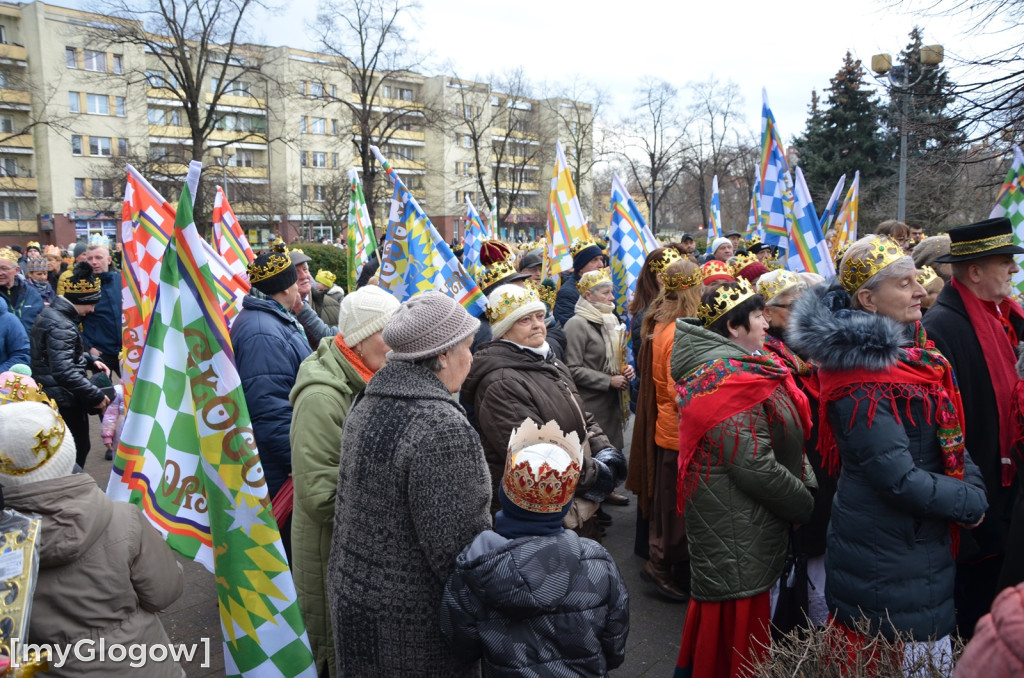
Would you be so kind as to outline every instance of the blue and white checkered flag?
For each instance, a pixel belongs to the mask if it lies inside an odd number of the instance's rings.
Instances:
[[[616,306],[619,313],[624,313],[635,291],[636,282],[648,253],[657,246],[638,208],[618,176],[613,173],[611,196],[610,253],[610,264],[616,297]]]

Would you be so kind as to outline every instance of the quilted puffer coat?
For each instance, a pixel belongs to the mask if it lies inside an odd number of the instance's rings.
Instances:
[[[717,424],[702,439],[699,445],[708,447],[717,463],[705,468],[700,449],[688,471],[698,477],[696,488],[686,502],[684,516],[691,560],[692,598],[706,603],[753,597],[768,590],[781,576],[787,552],[791,525],[807,523],[812,513],[814,502],[811,490],[817,486],[814,474],[803,453],[805,437],[801,422],[792,416],[792,410],[782,399],[789,399],[781,385],[765,401]],[[678,320],[672,358],[672,376],[676,381],[708,361],[741,357],[745,352],[739,345],[686,320]]]
[[[59,407],[93,407],[104,399],[103,393],[90,382],[86,370],[92,368],[96,359],[86,353],[85,345],[78,327],[79,317],[74,305],[62,297],[57,297],[52,305],[43,309],[39,314],[30,334],[31,344],[31,368],[34,377],[49,397],[54,399]]]
[[[469,660],[482,659],[483,675],[496,677],[573,676],[602,677],[623,662],[629,626],[628,593],[615,563],[603,547],[568,530],[556,535],[509,540],[493,531],[484,531],[457,557],[456,568],[447,581],[442,603],[441,630],[453,651]]]

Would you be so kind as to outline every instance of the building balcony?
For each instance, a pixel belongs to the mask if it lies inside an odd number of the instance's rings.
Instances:
[[[261,110],[266,110],[266,99],[251,96],[223,94],[218,101],[218,107],[227,107],[253,109]],[[206,92],[206,103],[212,103],[214,93]]]
[[[409,160],[399,157],[389,158],[390,163],[395,169],[404,170],[414,170],[425,171],[425,162],[417,160]]]
[[[0,90],[0,103],[7,104],[15,104],[22,105],[27,107],[30,102],[30,94],[28,91],[4,88]]]
[[[541,182],[531,181],[518,182],[508,181],[500,181],[498,185],[499,191],[506,192],[516,191],[523,192],[540,192],[543,186]]]
[[[27,57],[27,52],[26,47],[7,43],[9,44],[0,44],[0,58],[3,58],[20,61],[26,61]]]
[[[37,179],[34,177],[22,177],[0,176],[0,194],[13,191],[22,192],[30,192],[35,193],[37,190]]]
[[[251,132],[222,130],[215,130],[210,133],[208,140],[212,142],[241,142],[253,144],[266,144],[265,132],[249,131]],[[191,130],[184,126],[160,125],[148,125],[152,144],[152,138],[171,139],[181,139],[185,145],[191,145]]]
[[[0,149],[7,147],[12,147],[20,149],[34,149],[33,134],[12,134],[9,136],[0,133]]]
[[[539,141],[539,136],[536,132],[528,131],[518,131],[514,130],[510,132],[507,129],[492,127],[490,131],[492,138],[499,139],[509,138],[513,139],[531,141]]]
[[[31,220],[25,219],[19,220],[0,220],[0,233],[17,233],[36,234],[39,230],[39,223],[34,219]]]

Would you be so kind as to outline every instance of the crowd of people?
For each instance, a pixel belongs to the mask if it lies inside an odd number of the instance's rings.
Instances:
[[[1024,507],[1019,492],[1024,432],[1024,386],[1017,367],[1024,313],[1010,286],[1018,253],[1008,219],[992,219],[927,238],[900,222],[885,222],[872,234],[833,250],[836,279],[783,270],[771,246],[731,233],[711,241],[701,257],[691,236],[649,252],[627,309],[617,308],[608,259],[599,240],[572,243],[573,270],[546,280],[542,244],[484,242],[477,278],[488,304],[481,321],[439,290],[401,302],[376,284],[371,266],[347,295],[328,270],[311,274],[308,255],[281,245],[260,253],[247,269],[252,288],[229,332],[242,388],[319,675],[603,676],[624,662],[630,599],[618,564],[600,544],[613,520],[602,505],[636,503],[637,574],[661,599],[688,604],[679,647],[676,678],[736,677],[771,658],[772,637],[803,586],[802,624],[836,629],[844,659],[907,671],[924,661],[939,675],[1016,675],[1022,657],[998,639],[1007,618],[1024,617]],[[120,284],[107,247],[82,244],[70,260],[30,242],[26,253],[0,248],[0,429],[12,442],[0,470],[8,504],[44,515],[44,532],[58,529],[76,509],[96,514],[81,529],[104,542],[120,530],[133,535],[122,551],[105,546],[112,578],[101,591],[137,602],[103,614],[137,618],[139,637],[165,637],[154,612],[180,595],[182,582],[166,547],[136,511],[113,507],[86,475],[91,415],[103,415],[102,440],[114,451],[124,398],[107,377],[119,374]],[[36,642],[52,642],[54,609],[42,590],[41,617],[29,636]],[[103,633],[83,608],[64,635]],[[44,576],[85,567],[63,556],[42,563]],[[953,636],[971,641],[954,669]],[[40,463],[27,452],[45,438],[50,453]],[[29,381],[47,396],[38,401],[23,397]],[[890,641],[886,657],[873,648],[876,636]],[[69,434],[46,438],[58,418]]]

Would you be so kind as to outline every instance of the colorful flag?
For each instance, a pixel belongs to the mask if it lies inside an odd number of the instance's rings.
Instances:
[[[845,185],[846,173],[840,177],[836,185],[822,214],[819,218],[819,223],[822,231],[827,233],[832,226],[832,223],[835,217],[835,211],[836,205]]]
[[[217,185],[212,217],[214,245],[218,253],[224,260],[230,271],[248,281],[247,265],[252,262],[255,256],[240,224],[237,219],[222,187]]]
[[[746,232],[756,237],[760,240],[764,241],[764,230],[761,224],[761,214],[759,206],[761,193],[760,173],[755,170],[755,179],[751,196],[751,204]]]
[[[1013,147],[1014,158],[1009,171],[997,197],[997,202],[990,214],[990,218],[1003,217],[1009,218],[1013,227],[1015,245],[1021,245],[1024,241],[1024,188],[1022,184],[1024,180],[1024,154],[1018,146]],[[1018,294],[1024,294],[1024,269],[1013,275],[1012,282]]]
[[[709,245],[715,239],[721,237],[723,232],[721,220],[721,216],[720,199],[717,174],[713,176],[712,189],[709,214],[710,220],[707,237]]]
[[[128,164],[122,214],[121,235],[123,264],[122,269],[122,338],[121,371],[125,405],[129,405],[149,321],[159,284],[160,264],[175,220],[175,210],[132,165]],[[197,187],[200,163],[192,163],[189,168],[186,184]]]
[[[382,255],[380,271],[380,286],[393,294],[402,302],[419,293],[435,290],[444,292],[460,303],[475,316],[481,315],[486,308],[486,299],[475,281],[465,270],[389,163],[375,146],[370,147],[394,185],[394,193]]]
[[[225,651],[225,674],[255,678],[275,676],[317,676],[288,564],[272,512],[228,335],[228,327],[214,289],[214,278],[205,258],[207,252],[193,222],[191,193],[186,185],[176,212],[177,218],[160,269],[159,290],[136,379],[135,396],[129,406],[107,492],[112,499],[135,503],[175,550],[207,567],[215,575]]]
[[[760,172],[760,179],[762,190],[759,206],[761,210],[761,223],[765,233],[763,240],[766,244],[775,245],[786,248],[786,240],[792,218],[793,184],[789,166],[773,114],[768,103],[767,94],[763,89],[762,126]]]
[[[859,171],[857,169],[851,186],[847,191],[836,219],[835,226],[836,234],[832,249],[848,246],[858,239],[859,189]]]
[[[613,175],[611,193],[611,218],[609,232],[610,239],[609,256],[618,313],[624,314],[636,288],[636,282],[647,256],[657,245],[650,232],[640,211],[616,173]]]
[[[462,263],[467,272],[475,277],[479,271],[481,246],[484,240],[488,239],[488,234],[480,216],[470,199],[466,196],[467,219],[469,224],[465,231],[463,256]]]
[[[560,141],[556,141],[556,160],[550,189],[547,225],[547,261],[550,267],[550,273],[556,275],[572,268],[572,259],[569,248],[574,242],[591,239]]]
[[[818,273],[827,279],[834,277],[836,273],[827,244],[822,233],[814,206],[801,169],[797,166],[795,181],[795,201],[793,209],[794,218],[789,236],[789,244],[787,268],[792,271]]]
[[[490,239],[500,239],[498,220],[498,203],[496,194],[493,200],[492,200],[489,219]]]
[[[347,264],[348,292],[356,289],[358,279],[363,268],[373,255],[378,255],[376,236],[369,214],[361,181],[355,169],[349,169],[350,191],[347,232]]]

